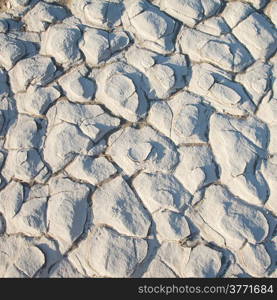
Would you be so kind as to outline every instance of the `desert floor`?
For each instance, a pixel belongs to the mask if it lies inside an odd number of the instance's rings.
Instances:
[[[0,2],[0,272],[0,277],[205,277],[277,277],[277,29],[277,1],[261,0],[237,1],[213,0],[77,0],[66,1],[10,0]]]

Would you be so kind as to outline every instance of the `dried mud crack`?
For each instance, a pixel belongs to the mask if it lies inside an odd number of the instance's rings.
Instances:
[[[0,277],[47,278],[96,277],[276,277],[277,251],[277,24],[277,1],[261,0],[238,1],[210,0],[70,0],[8,0],[0,3]]]

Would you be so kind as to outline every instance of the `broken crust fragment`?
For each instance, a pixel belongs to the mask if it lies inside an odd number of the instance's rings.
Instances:
[[[271,264],[271,259],[264,245],[262,244],[253,245],[250,243],[246,243],[246,245],[241,249],[237,252],[238,261],[243,268],[251,275],[255,277],[265,277],[269,268]]]
[[[35,56],[21,60],[9,71],[10,81],[11,87],[14,93],[23,92],[27,90],[30,85],[39,85],[43,86],[49,83],[55,77],[56,67],[52,59],[51,58],[39,55],[35,55]]]
[[[136,68],[144,74],[142,87],[146,91],[148,99],[165,100],[185,86],[188,73],[189,73],[189,69],[186,56],[181,54],[176,54],[168,56],[156,55],[158,54],[135,45],[126,50],[125,57],[128,63]]]
[[[149,126],[146,126],[139,129],[128,127],[117,132],[110,136],[108,143],[108,148],[106,153],[110,155],[117,164],[129,175],[131,175],[140,170],[144,170],[150,172],[165,171],[169,171],[173,169],[179,161],[178,154],[173,143],[168,139]]]
[[[45,263],[45,257],[42,251],[37,247],[33,245],[25,239],[20,236],[14,236],[8,237],[2,236],[4,237],[0,237],[0,258],[1,262],[0,269],[0,276],[3,278],[17,277],[26,278],[33,278],[36,274]]]
[[[192,76],[188,88],[190,92],[201,96],[220,112],[224,114],[230,114],[236,116],[247,116],[255,112],[256,106],[254,103],[255,99],[251,99],[245,91],[245,87],[237,82],[233,82],[231,73],[227,72],[208,63],[201,63],[192,65]]]
[[[171,16],[175,18],[188,26],[192,27],[202,20],[211,17],[216,14],[217,14],[222,5],[222,0],[201,0],[197,1],[183,0],[156,0],[157,4],[159,4],[161,9]]]
[[[255,164],[260,164],[266,157],[265,147],[267,147],[269,134],[267,126],[259,120],[250,116],[246,119],[237,118],[221,114],[213,114],[210,120],[210,131],[209,136],[216,162],[219,164],[221,172],[220,179],[223,184],[227,185],[231,192],[244,200],[252,204],[261,206],[266,202],[268,193],[268,186],[259,168],[254,168]]]
[[[133,67],[121,62],[117,62],[106,66],[97,73],[96,80],[98,87],[96,94],[96,100],[103,104],[116,115],[122,117],[128,121],[135,122],[144,117],[147,111],[147,101],[142,88],[143,83],[141,74]]]
[[[75,1],[69,0],[67,4],[74,15],[81,20],[82,24],[92,27],[101,29],[110,30],[118,27],[122,25],[121,19],[124,9],[124,5],[121,0],[81,0]]]
[[[242,43],[247,47],[251,54],[255,59],[267,60],[270,56],[276,52],[277,47],[276,43],[277,35],[276,28],[270,23],[267,20],[263,15],[255,12],[250,15],[233,29],[233,33],[238,39]]]
[[[189,192],[185,190],[181,184],[173,175],[169,174],[165,174],[158,172],[153,174],[141,172],[133,181],[133,185],[144,204],[151,213],[153,213],[160,209],[166,209],[170,211],[177,212],[182,212],[190,202],[191,196]]]
[[[60,21],[60,22],[68,16],[68,15],[64,7],[58,6],[54,4],[50,4],[40,1],[34,6],[33,10],[28,11],[26,15],[24,16],[24,20],[27,26],[28,31],[37,32],[42,32],[44,31],[53,23]]]
[[[87,220],[88,208],[88,197],[90,190],[86,184],[77,183],[67,178],[61,176],[52,178],[49,182],[50,193],[50,197],[48,201],[47,216],[47,226],[49,235],[53,237],[58,241],[60,250],[63,253],[69,249],[79,236],[83,233],[85,224]]]
[[[173,242],[163,242],[159,248],[155,256],[148,266],[146,271],[143,275],[144,278],[169,278],[184,277],[185,275],[184,270],[190,258],[191,250],[192,249],[183,247],[179,243]]]
[[[148,251],[148,243],[143,239],[122,235],[108,227],[102,226],[98,226],[91,232],[90,232],[86,240],[82,241],[77,249],[73,250],[70,254],[69,259],[74,265],[85,269],[88,274],[97,272],[100,276],[111,277],[130,277],[135,271],[146,256]]]
[[[208,133],[208,124],[211,111],[210,107],[204,104],[201,97],[185,92],[181,92],[172,97],[169,101],[159,101],[153,102],[150,108],[147,121],[172,140],[176,145],[194,143],[204,143],[208,141],[207,137]]]
[[[9,71],[16,63],[26,55],[26,48],[24,44],[21,40],[14,38],[5,33],[0,33],[0,51],[1,55],[0,59],[0,63],[5,69]]]
[[[177,39],[181,49],[181,52],[188,55],[193,60],[199,63],[205,61],[216,65],[226,71],[238,72],[242,71],[253,63],[253,59],[251,55],[244,45],[237,41],[233,35],[231,34],[224,35],[223,37],[218,37],[205,33],[198,31],[199,30],[184,27],[180,32]]]
[[[42,33],[41,49],[40,54],[54,57],[57,63],[61,64],[67,68],[82,61],[82,58],[80,50],[78,46],[79,42],[82,38],[82,34],[80,30],[77,26],[73,25],[69,25],[62,23],[48,27],[47,31]]]
[[[253,244],[261,243],[265,240],[269,232],[269,224],[263,212],[252,205],[247,204],[243,201],[233,196],[226,188],[219,185],[213,185],[206,188],[204,199],[197,205],[197,211],[205,222],[207,224],[224,238],[227,247],[236,250],[240,249],[244,244],[246,240]]]
[[[83,38],[79,44],[80,48],[85,56],[87,63],[92,66],[98,66],[104,63],[114,54],[120,51],[124,50],[125,46],[126,48],[130,42],[130,40],[126,32],[122,30],[117,30],[110,32],[98,29],[87,27],[84,31]]]
[[[174,41],[177,28],[177,24],[174,19],[171,18],[163,12],[156,7],[152,5],[146,1],[142,0],[135,2],[128,0],[126,2],[126,10],[123,15],[122,19],[124,28],[129,31],[135,34],[141,46],[159,53],[164,54],[172,53],[175,50]]]
[[[126,182],[121,176],[119,176],[104,184],[95,191],[92,197],[92,208],[94,217],[93,220],[94,224],[98,225],[105,224],[109,225],[120,233],[125,235],[143,238],[147,236],[151,223],[149,215],[147,211],[143,206],[139,199]]]

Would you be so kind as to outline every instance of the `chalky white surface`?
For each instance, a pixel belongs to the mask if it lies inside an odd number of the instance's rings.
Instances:
[[[237,1],[219,0],[77,0],[66,1],[10,0],[5,11],[0,13],[0,277],[62,277],[275,277],[277,260],[277,31],[277,2],[268,0]]]

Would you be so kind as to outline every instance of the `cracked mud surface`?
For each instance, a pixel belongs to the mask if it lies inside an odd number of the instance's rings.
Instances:
[[[277,72],[277,1],[260,0],[238,1],[210,0],[95,0],[63,1],[12,0],[0,2],[0,262],[0,277],[242,277],[277,277]]]

